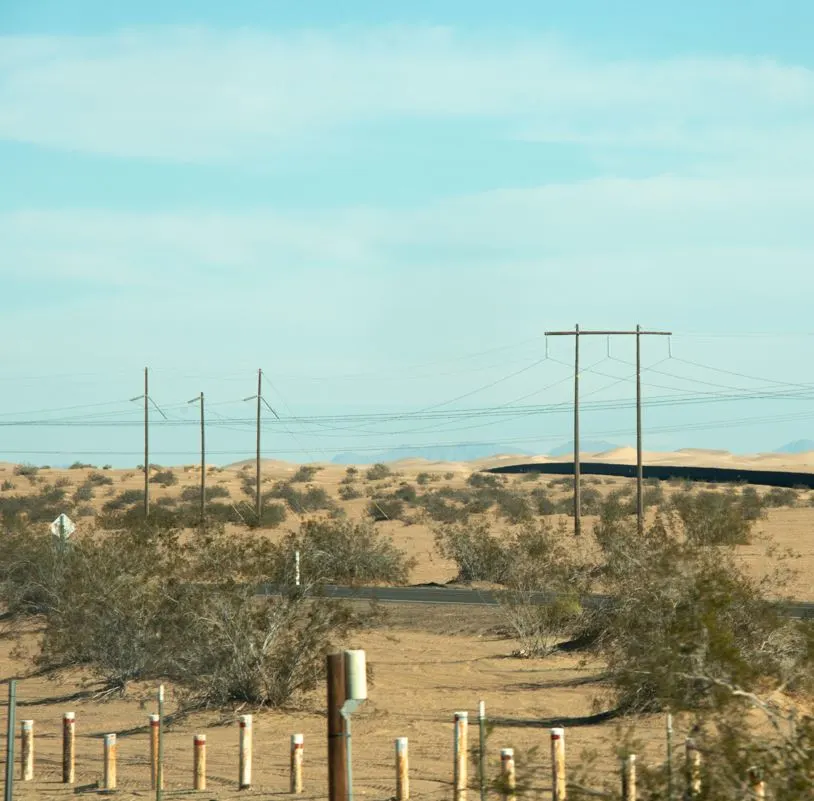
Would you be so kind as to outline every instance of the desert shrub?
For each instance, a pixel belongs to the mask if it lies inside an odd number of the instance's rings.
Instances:
[[[54,483],[54,486],[59,489],[66,488],[72,485],[72,483],[70,479],[66,477],[58,477]]]
[[[341,483],[338,492],[340,499],[347,501],[362,497],[362,492],[353,484],[347,483],[349,484]]]
[[[175,507],[178,503],[178,499],[174,497],[170,496],[163,496],[155,500],[155,505],[162,507]]]
[[[95,510],[92,505],[86,504],[81,504],[76,507],[75,514],[79,516],[87,517],[95,515]]]
[[[39,468],[34,465],[25,463],[23,464],[19,464],[14,467],[13,475],[24,477],[33,483],[39,472]]]
[[[392,496],[393,497],[402,501],[408,504],[414,504],[417,502],[418,498],[417,492],[415,487],[409,483],[403,482],[397,489],[393,491]]]
[[[396,520],[402,518],[404,511],[404,502],[399,498],[392,496],[384,496],[380,497],[374,497],[368,505],[367,511],[369,515],[374,522],[379,522],[387,520]]]
[[[359,471],[355,466],[348,466],[345,471],[347,479],[354,480],[358,477]]]
[[[8,523],[16,520],[25,518],[31,522],[51,522],[63,509],[66,496],[66,491],[64,487],[56,487],[52,485],[44,484],[36,495],[6,495],[0,498],[0,518]]]
[[[506,491],[502,491],[496,494],[496,501],[499,515],[503,517],[511,524],[517,524],[530,521],[532,518],[532,510],[527,498],[523,495]]]
[[[754,486],[744,486],[740,494],[740,503],[744,516],[747,520],[756,521],[765,515],[765,511],[763,501]]]
[[[314,465],[301,465],[289,480],[292,483],[306,483],[312,480],[313,478],[322,468]]]
[[[302,492],[287,482],[276,482],[271,490],[263,494],[264,501],[269,498],[284,500],[292,510],[300,514],[322,510],[329,510],[333,508],[334,504],[326,490],[320,487],[307,486]]]
[[[158,471],[152,474],[149,479],[150,483],[158,484],[163,487],[168,487],[176,485],[178,483],[178,479],[175,473],[170,469]]]
[[[798,499],[798,494],[796,490],[789,488],[773,487],[763,496],[763,504],[767,507],[773,508],[788,507],[794,507]]]
[[[144,502],[144,491],[139,489],[129,489],[123,491],[106,502],[103,506],[103,511],[108,513],[120,511]]]
[[[456,563],[458,571],[456,580],[461,582],[486,581],[497,583],[505,583],[510,576],[511,564],[511,556],[507,550],[503,539],[492,532],[488,523],[481,522],[473,524],[456,524],[436,529],[435,534],[436,547],[441,556]]]
[[[416,481],[419,486],[424,486],[430,483],[431,477],[429,473],[425,472],[420,472],[416,477]]]
[[[554,515],[557,511],[557,506],[551,499],[545,489],[541,487],[535,487],[530,494],[530,503],[535,514],[543,516],[548,515]]]
[[[437,522],[444,523],[450,523],[461,522],[467,519],[469,515],[468,509],[462,506],[457,505],[446,498],[440,489],[424,494],[419,500],[420,505],[431,519]]]
[[[205,487],[205,497],[206,501],[215,500],[219,498],[229,498],[230,496],[228,489],[222,486],[215,485]],[[181,501],[191,503],[196,502],[200,503],[200,497],[201,493],[200,486],[188,486],[182,490],[179,497]]]
[[[474,488],[489,488],[496,489],[501,488],[506,484],[507,479],[504,475],[500,474],[484,472],[474,472],[467,479],[467,484]]]
[[[112,469],[112,465],[108,463],[109,464],[105,464],[102,466],[102,470],[110,470]]]
[[[521,480],[524,482],[535,482],[539,480],[542,475],[540,472],[533,470],[522,473]]]
[[[610,680],[618,706],[628,711],[655,711],[667,706],[674,710],[718,707],[730,698],[726,685],[752,690],[769,677],[785,685],[797,672],[808,675],[810,668],[799,668],[812,652],[796,621],[781,619],[777,606],[766,598],[765,589],[776,584],[777,576],[758,583],[742,572],[730,550],[701,548],[679,536],[667,519],[661,517],[640,536],[634,520],[620,516],[618,507],[606,508],[594,531],[604,556],[604,582],[613,601],[597,612],[600,649],[608,665]]]
[[[688,542],[698,545],[724,545],[747,544],[750,540],[753,522],[745,512],[739,496],[735,492],[725,493],[703,491],[693,494],[684,492],[675,495],[672,500],[672,505],[680,517]]]
[[[309,581],[349,584],[378,583],[405,584],[415,561],[406,558],[405,554],[394,546],[389,538],[381,535],[369,523],[355,523],[345,520],[308,520],[301,525],[299,532],[290,534],[283,544],[283,551],[291,556],[297,549],[300,553],[302,575]],[[289,558],[286,563],[288,576],[294,559]]]
[[[601,493],[594,486],[589,486],[581,489],[581,513],[587,515],[596,515],[600,513],[603,500]]]
[[[114,483],[111,477],[97,471],[93,471],[87,475],[86,481],[96,486],[111,485]]]
[[[256,517],[251,521],[251,525],[262,528],[275,528],[283,523],[287,519],[287,514],[285,505],[280,503],[269,503],[261,505],[261,514],[259,523],[256,521]]]
[[[67,468],[72,470],[79,469],[95,469],[95,465],[87,463],[83,463],[79,461],[75,461]]]
[[[254,497],[256,493],[257,482],[256,481],[256,476],[252,475],[244,474],[241,479],[241,489],[244,494],[250,497]]]
[[[444,481],[445,480],[449,481],[454,479],[455,477],[455,473],[451,471],[448,471],[443,474]]]
[[[3,491],[9,491],[14,489],[15,487],[14,483],[7,479],[0,484],[0,489]]]
[[[380,480],[391,477],[393,474],[391,470],[387,465],[380,463],[376,463],[366,471],[366,478],[369,480]]]
[[[94,495],[94,487],[92,483],[85,482],[75,489],[73,496],[73,501],[77,504],[83,502],[87,502],[93,499]]]

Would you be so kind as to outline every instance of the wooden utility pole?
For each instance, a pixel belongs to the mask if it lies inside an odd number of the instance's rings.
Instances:
[[[348,789],[346,767],[346,753],[345,720],[341,714],[341,710],[346,700],[345,669],[344,653],[340,653],[327,655],[327,724],[328,746],[328,779],[329,801],[346,801]]]
[[[255,510],[258,527],[260,525],[262,510],[261,477],[261,414],[262,392],[262,369],[258,369],[258,379],[256,411],[256,476],[255,499]]]
[[[149,515],[149,395],[148,368],[144,367],[144,394],[143,398],[144,402],[144,515],[146,519]]]
[[[206,472],[205,449],[205,407],[204,394],[202,391],[198,397],[191,399],[188,403],[200,403],[200,429],[201,451],[201,473],[200,496],[200,524],[203,529],[205,525],[206,489]]]
[[[644,530],[642,419],[641,366],[641,336],[671,336],[671,332],[650,330],[642,330],[638,324],[634,331],[614,330],[581,330],[577,324],[574,331],[555,331],[545,332],[545,336],[575,336],[575,378],[574,411],[574,531],[577,536],[581,531],[581,506],[580,483],[581,468],[579,454],[579,337],[584,336],[636,336],[636,406],[637,428],[637,521],[639,533]]]

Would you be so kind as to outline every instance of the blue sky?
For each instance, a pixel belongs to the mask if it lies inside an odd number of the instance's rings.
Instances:
[[[505,442],[541,452],[569,437],[567,413],[549,407],[567,402],[570,342],[553,342],[544,361],[546,328],[650,326],[673,330],[673,343],[646,343],[647,396],[685,399],[648,409],[649,448],[707,447],[760,451],[812,433],[805,390],[814,383],[811,323],[814,192],[814,7],[804,2],[422,2],[147,2],[6,0],[0,7],[0,347],[0,422],[56,416],[33,411],[111,401],[112,419],[136,419],[141,368],[152,367],[154,396],[192,424],[195,411],[180,405],[202,389],[225,418],[244,416],[258,366],[267,371],[269,400],[292,417],[511,407],[517,397],[548,407],[517,418],[451,417],[428,431],[421,420],[269,425],[267,455],[322,459],[342,450],[465,441]],[[134,428],[0,427],[0,458],[60,461],[62,452],[96,453],[101,461],[134,464],[139,433]],[[586,408],[585,434],[623,444],[632,441],[631,410],[609,407],[630,398],[630,342],[586,342],[584,390],[610,408]],[[213,447],[227,461],[252,445],[251,431],[214,426]],[[156,434],[169,462],[195,450],[193,429],[180,426]],[[725,403],[716,393],[769,394]]]

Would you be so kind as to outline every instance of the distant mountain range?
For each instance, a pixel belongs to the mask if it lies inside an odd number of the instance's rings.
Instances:
[[[814,451],[814,440],[806,439],[801,439],[786,444],[775,451],[776,453],[791,454],[799,454]]]
[[[369,464],[379,462],[387,463],[410,458],[420,458],[432,461],[463,462],[505,454],[531,456],[535,453],[514,446],[482,445],[474,445],[427,447],[419,449],[397,448],[376,453],[343,452],[335,456],[331,461],[336,464]],[[610,450],[617,446],[604,441],[589,441],[580,443],[581,451],[595,453]],[[554,457],[571,456],[573,452],[573,443],[566,443],[551,450],[547,455]]]

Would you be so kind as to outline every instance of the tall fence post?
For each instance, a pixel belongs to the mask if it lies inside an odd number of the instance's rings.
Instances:
[[[103,753],[104,757],[103,780],[103,790],[112,790],[116,789],[117,783],[117,738],[115,733],[111,733],[104,735]]]
[[[687,797],[691,799],[699,798],[701,791],[701,755],[692,738],[687,738],[685,743],[686,755],[686,769]]]
[[[303,791],[303,767],[304,745],[304,738],[303,734],[295,734],[291,736],[290,747],[290,792],[293,794],[301,794]]]
[[[454,714],[454,768],[453,777],[454,801],[466,801],[467,793],[467,785],[468,749],[467,744],[468,722],[468,711],[459,711]]]
[[[158,751],[160,720],[159,714],[149,714],[150,730],[150,760],[151,782],[151,789],[156,791],[158,780]]]
[[[156,782],[155,791],[156,801],[162,801],[163,796],[164,782],[163,752],[164,744],[164,711],[165,689],[162,683],[158,689],[157,699],[158,715],[157,742],[156,750],[157,754],[156,761]]]
[[[12,801],[13,797],[14,771],[14,759],[16,703],[16,680],[12,679],[9,682],[8,696],[7,719],[6,760],[6,766],[4,788],[4,801]]]
[[[550,729],[551,745],[552,777],[552,801],[563,801],[567,798],[566,783],[565,752],[565,730],[562,728],[554,728]]]
[[[673,719],[671,713],[667,713],[666,720],[666,769],[667,791],[667,801],[673,801],[674,794],[673,767]]]
[[[408,738],[403,737],[395,739],[396,773],[396,801],[408,801],[409,797],[409,773],[408,750]]]
[[[206,734],[196,734],[193,738],[193,790],[202,790],[206,789]]]
[[[34,720],[23,720],[21,723],[21,779],[25,782],[33,780],[34,776]]]
[[[75,713],[71,712],[66,712],[63,716],[63,750],[62,773],[62,782],[68,784],[73,784],[75,781]]]
[[[636,801],[637,796],[636,789],[636,757],[633,753],[622,759],[622,801]]]
[[[514,801],[515,797],[516,783],[514,752],[514,748],[503,748],[500,753],[501,761],[501,781],[504,801]]]
[[[240,730],[239,751],[239,790],[250,789],[252,780],[252,761],[253,739],[253,719],[252,715],[242,715],[239,721]]]

